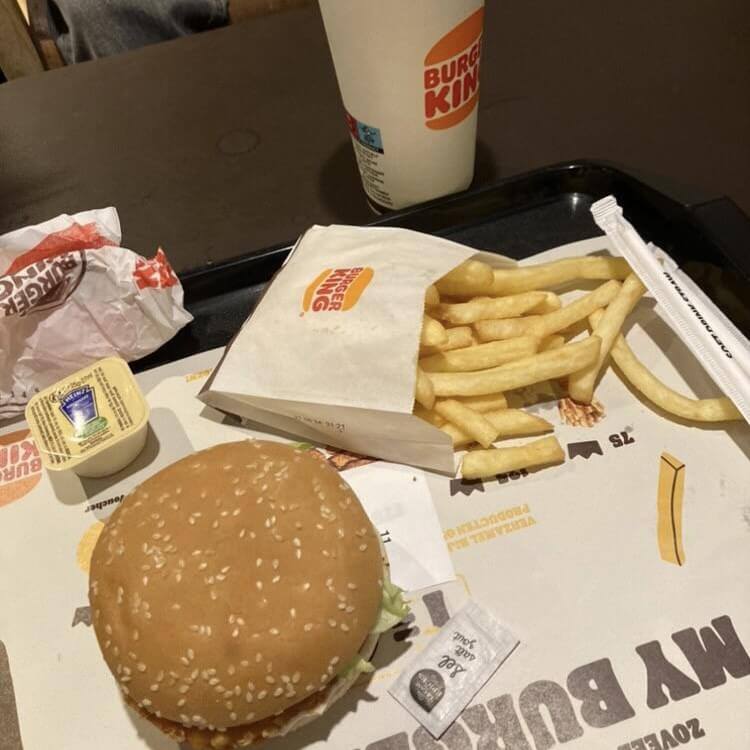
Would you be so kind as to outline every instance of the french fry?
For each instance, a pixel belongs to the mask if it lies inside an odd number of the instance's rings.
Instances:
[[[612,359],[626,380],[649,401],[667,413],[687,420],[701,422],[713,422],[742,420],[742,416],[731,400],[725,397],[698,399],[687,397],[677,392],[658,379],[636,356],[627,343],[623,335],[619,333],[610,352]],[[604,312],[598,311],[589,317],[594,327]]]
[[[572,258],[541,264],[510,269],[493,269],[493,281],[490,287],[490,291],[482,290],[478,292],[496,296],[512,294],[533,290],[546,289],[564,284],[578,279],[623,280],[631,271],[625,259],[603,256],[587,256],[589,257]]]
[[[420,344],[427,346],[440,346],[448,342],[448,337],[445,329],[440,322],[427,315],[423,315],[423,325],[420,338]]]
[[[478,321],[474,326],[482,340],[506,339],[510,336],[533,335],[543,338],[551,335],[572,325],[578,321],[587,318],[594,310],[607,305],[613,300],[622,286],[618,281],[610,280],[566,306],[556,311],[543,315],[512,319],[512,327],[503,328],[504,321]]]
[[[657,492],[657,539],[661,560],[681,566],[685,560],[682,535],[682,515],[685,471],[685,464],[664,451],[660,456],[658,485]]]
[[[421,368],[426,372],[456,372],[486,369],[536,353],[539,343],[539,339],[529,336],[503,341],[496,341],[460,349],[444,352],[421,359],[419,363]]]
[[[514,470],[564,461],[564,453],[557,439],[551,435],[525,444],[521,446],[483,450],[470,451],[463,458],[461,469],[461,476],[466,479],[474,479],[487,478]]]
[[[435,397],[433,385],[429,376],[424,373],[421,368],[417,367],[417,373],[415,395],[416,402],[428,410],[433,408],[435,401]]]
[[[538,351],[547,351],[561,348],[565,343],[565,336],[554,334],[542,340],[539,347]]]
[[[493,284],[493,269],[488,264],[474,260],[468,260],[458,266],[435,283],[440,294],[455,295],[472,295],[486,293]]]
[[[598,355],[600,344],[598,337],[591,336],[583,341],[567,344],[559,349],[539,353],[486,370],[474,372],[450,373],[431,373],[430,376],[436,396],[444,397],[482,395],[507,391],[541,381],[566,376],[591,364]]]
[[[428,285],[425,295],[425,306],[435,306],[440,304],[440,296],[438,291],[434,284],[429,286]]]
[[[420,356],[427,356],[441,352],[472,346],[476,341],[472,329],[466,326],[444,329],[447,336],[447,342],[441,345],[435,346],[422,346],[420,349]]]
[[[439,415],[433,410],[427,409],[418,403],[415,403],[413,407],[413,414],[423,420],[437,427],[441,427],[446,423],[444,418]]]
[[[456,399],[470,408],[480,413],[484,413],[490,411],[507,408],[507,401],[505,395],[501,393],[482,396],[456,397]]]
[[[528,315],[530,316],[505,319],[478,321],[472,325],[480,341],[486,342],[498,340],[504,340],[521,337],[527,335],[533,321],[537,321],[543,317],[540,315]]]
[[[558,400],[564,395],[561,388],[555,381],[545,380],[511,391],[506,394],[506,400],[509,408],[519,408],[532,405],[537,403]]]
[[[498,432],[492,424],[481,414],[455,400],[448,399],[436,402],[434,408],[437,413],[475,441],[480,443],[485,448],[489,447],[497,437]]]
[[[645,287],[637,276],[630,274],[625,280],[615,298],[611,301],[591,332],[601,338],[602,344],[597,360],[586,368],[571,375],[568,384],[569,396],[576,401],[583,403],[590,403],[593,397],[594,388],[597,377],[627,316],[632,310],[639,299],[646,291]]]
[[[522,294],[496,298],[486,297],[476,297],[467,302],[455,304],[441,304],[433,314],[437,317],[454,325],[462,325],[472,323],[476,321],[490,319],[511,318],[519,316],[526,312],[547,302],[546,292],[529,292]]]
[[[498,431],[495,439],[533,435],[550,431],[554,428],[548,421],[518,409],[501,409],[487,412],[483,416]],[[474,438],[449,421],[439,428],[451,436],[455,449],[474,442]]]
[[[543,292],[545,296],[544,300],[531,310],[536,314],[544,314],[558,310],[562,307],[562,302],[559,296],[553,292],[548,291]]]

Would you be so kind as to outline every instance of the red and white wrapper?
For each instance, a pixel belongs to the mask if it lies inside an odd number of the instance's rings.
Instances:
[[[120,246],[121,234],[118,213],[112,207],[56,217],[49,221],[0,236],[0,420],[19,414],[34,393],[96,360],[116,354],[129,361],[148,355],[168,340],[193,317],[183,307],[183,289],[161,248],[150,261]]]

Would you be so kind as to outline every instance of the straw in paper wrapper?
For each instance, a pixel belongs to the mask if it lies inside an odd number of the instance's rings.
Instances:
[[[682,272],[672,258],[655,246],[646,244],[632,225],[624,218],[622,210],[613,196],[608,196],[593,204],[591,211],[598,226],[603,230],[662,307],[676,330],[716,383],[735,404],[746,420],[750,423],[750,343],[692,280]]]

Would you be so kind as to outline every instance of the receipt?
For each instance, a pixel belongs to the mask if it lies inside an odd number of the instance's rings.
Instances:
[[[453,580],[456,576],[424,474],[421,470],[399,465],[379,462],[346,471],[345,478],[358,496],[369,517],[379,532],[388,554],[393,582],[404,590],[413,591]]]

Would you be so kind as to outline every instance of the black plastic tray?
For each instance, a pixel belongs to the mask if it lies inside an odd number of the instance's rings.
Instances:
[[[693,205],[682,204],[620,170],[604,164],[584,161],[545,168],[460,194],[387,215],[371,223],[377,226],[398,226],[438,235],[484,250],[494,251],[520,259],[554,246],[601,235],[590,214],[591,203],[609,194],[615,195],[627,217],[645,239],[662,247],[692,276],[750,339],[750,305],[746,302],[750,288],[750,221],[730,199],[721,198]],[[186,305],[196,319],[161,349],[133,365],[135,370],[142,370],[209,349],[226,345],[253,309],[265,287],[289,254],[293,241],[182,275]]]

